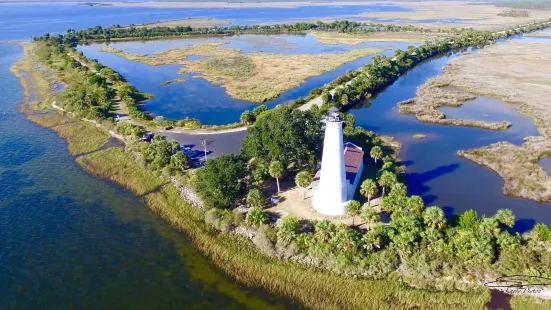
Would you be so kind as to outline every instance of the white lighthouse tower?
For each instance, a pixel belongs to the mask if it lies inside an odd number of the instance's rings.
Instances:
[[[313,208],[318,212],[327,215],[337,216],[346,214],[347,192],[346,174],[343,147],[343,122],[338,113],[338,109],[333,107],[328,110],[328,115],[323,121],[325,124],[325,134],[321,168],[319,178],[319,184],[314,192],[313,201]]]

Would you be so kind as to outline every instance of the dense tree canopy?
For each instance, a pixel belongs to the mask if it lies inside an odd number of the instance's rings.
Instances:
[[[230,155],[224,155],[207,161],[204,167],[198,170],[196,177],[196,186],[198,194],[203,200],[207,206],[214,207],[228,207],[244,194],[244,185],[242,180],[245,176],[245,166],[243,161],[238,156]]]
[[[242,154],[247,158],[254,158],[259,162],[269,163],[275,160],[280,162],[286,167],[291,165],[298,169],[304,169],[313,170],[316,163],[316,159],[320,154],[321,138],[320,115],[310,112],[304,112],[284,107],[278,107],[278,108],[261,113],[254,124],[248,130],[248,134],[244,139],[242,149]]]

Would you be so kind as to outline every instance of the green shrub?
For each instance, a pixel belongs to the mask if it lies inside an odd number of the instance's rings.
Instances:
[[[251,226],[258,226],[262,224],[264,224],[268,222],[269,218],[268,214],[266,213],[262,210],[258,208],[253,208],[247,213],[246,218],[246,223]]]
[[[551,231],[548,226],[543,223],[539,223],[534,226],[533,233],[534,233],[537,240],[542,241],[551,241]]]

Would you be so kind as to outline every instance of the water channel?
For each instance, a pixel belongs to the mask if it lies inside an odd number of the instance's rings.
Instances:
[[[216,125],[237,122],[242,112],[248,109],[250,110],[259,105],[248,101],[238,100],[230,97],[222,86],[212,84],[196,74],[188,74],[180,75],[175,73],[182,67],[177,65],[152,66],[128,60],[113,54],[98,51],[105,44],[95,44],[78,47],[89,59],[95,59],[119,72],[133,85],[141,91],[153,94],[154,98],[144,102],[144,109],[154,115],[161,115],[169,119],[197,118],[204,124],[211,124]],[[406,49],[411,43],[381,42],[375,42],[365,43],[354,46],[342,44],[331,45],[322,43],[315,37],[311,35],[298,36],[294,35],[242,35],[236,36],[219,38],[209,38],[113,43],[108,46],[130,53],[143,53],[151,55],[154,51],[163,51],[170,48],[181,47],[208,42],[224,42],[223,48],[233,48],[238,49],[247,54],[257,52],[292,55],[301,54],[342,53],[361,48],[379,48],[382,55],[391,55],[396,48]],[[308,78],[300,85],[283,93],[277,98],[266,103],[269,108],[284,102],[307,96],[312,89],[323,86],[349,70],[354,70],[370,62],[374,54],[343,65],[332,71]],[[185,82],[162,86],[160,82],[169,81],[177,78],[185,78]]]
[[[422,196],[427,205],[437,205],[443,208],[447,214],[461,213],[468,209],[475,209],[480,214],[493,215],[498,209],[507,208],[511,209],[517,217],[515,231],[523,232],[532,228],[535,223],[540,222],[551,224],[551,203],[541,204],[529,200],[504,196],[502,192],[503,181],[498,174],[458,156],[457,151],[485,146],[500,141],[508,141],[515,144],[521,144],[524,137],[538,134],[532,119],[525,117],[516,112],[514,105],[503,103],[499,99],[479,97],[472,102],[468,102],[461,108],[442,108],[441,110],[452,117],[496,121],[510,121],[513,125],[509,130],[496,132],[482,129],[453,126],[445,126],[418,122],[414,116],[400,114],[395,103],[414,97],[418,87],[424,84],[427,80],[440,74],[447,61],[459,55],[456,54],[438,58],[415,67],[368,104],[351,111],[356,118],[356,124],[381,134],[392,136],[403,145],[400,155],[407,167],[407,178],[411,194]],[[416,134],[425,134],[427,139],[417,140],[412,137]]]

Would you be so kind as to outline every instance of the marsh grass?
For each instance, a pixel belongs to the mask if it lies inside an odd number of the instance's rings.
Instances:
[[[131,155],[127,153],[121,148],[109,148],[104,150],[81,156],[77,158],[77,162],[85,169],[93,175],[111,180],[115,182],[123,185],[137,195],[144,195],[157,189],[164,184],[154,173],[142,167],[132,159]]]
[[[414,114],[419,121],[429,123],[444,125],[449,125],[480,128],[484,129],[497,131],[506,130],[511,126],[511,123],[506,121],[496,122],[489,122],[476,120],[448,118],[438,110],[441,107],[454,107],[459,108],[465,102],[476,99],[472,94],[458,88],[450,86],[450,82],[446,81],[444,77],[440,76],[432,79],[417,89],[416,97],[398,103],[400,113],[407,114]]]
[[[187,81],[183,78],[176,78],[168,81],[164,81],[160,83],[161,86],[165,86],[169,85],[173,83],[182,83]]]
[[[148,193],[145,197],[147,205],[173,226],[184,232],[203,253],[212,260],[215,265],[240,282],[252,287],[262,287],[272,294],[293,300],[306,307],[314,309],[449,309],[481,309],[489,299],[489,295],[486,291],[478,290],[467,292],[443,292],[412,289],[404,284],[399,278],[393,277],[383,280],[372,280],[358,279],[316,269],[292,262],[266,256],[253,246],[247,238],[231,233],[220,233],[204,223],[204,211],[194,207],[182,200],[176,188],[171,185],[164,185],[157,191],[151,191],[162,184],[150,171],[134,162],[130,155],[118,148],[113,148],[77,158],[79,163],[96,175],[108,178],[138,193]]]
[[[29,43],[23,43],[25,44],[20,44],[23,48],[24,57],[12,66],[9,70],[19,79],[20,84],[23,89],[23,104],[19,106],[23,112],[44,111],[49,108],[48,102],[51,102],[54,95],[52,91],[55,79],[52,72],[45,71],[36,60],[36,56],[34,54],[34,45]]]
[[[215,57],[206,59],[200,64],[200,68],[213,74],[218,74],[235,78],[245,78],[254,76],[256,74],[255,70],[255,66],[251,59],[245,56],[236,56],[234,57]]]
[[[538,161],[542,158],[551,156],[551,142],[543,137],[528,137],[522,145],[518,146],[508,142],[499,142],[485,147],[463,151],[459,151],[458,155],[468,159],[478,164],[489,168],[497,172],[505,181],[503,191],[505,195],[520,197],[542,202],[551,200],[551,177],[538,165]]]
[[[49,128],[67,123],[71,120],[69,118],[59,113],[53,111],[48,113],[37,113],[28,115],[28,119],[42,127]]]
[[[308,54],[292,55],[286,55],[262,53],[254,53],[245,55],[245,57],[250,58],[255,68],[256,74],[250,77],[240,79],[212,73],[201,68],[201,61],[192,61],[184,62],[185,67],[178,73],[202,73],[205,79],[214,84],[218,84],[225,88],[227,93],[233,98],[260,103],[276,98],[282,93],[299,85],[305,81],[308,77],[320,75],[325,72],[331,71],[344,64],[369,55],[378,53],[382,50],[372,48],[366,49],[357,49],[346,53],[332,54],[322,54],[312,55]]]
[[[545,300],[538,298],[528,296],[524,295],[513,295],[510,301],[511,308],[514,310],[542,310],[547,309],[547,310],[551,309],[551,300]]]
[[[77,122],[68,123],[57,126],[51,128],[67,141],[69,150],[72,155],[76,155],[94,151],[102,147],[108,142],[110,135],[90,124],[80,121],[75,121]]]
[[[363,32],[347,33],[337,32],[315,31],[309,32],[318,39],[322,43],[335,45],[339,44],[356,45],[367,42],[402,42],[423,43],[431,38],[434,34],[429,35],[417,32]],[[437,35],[448,36],[450,34],[437,34]]]

